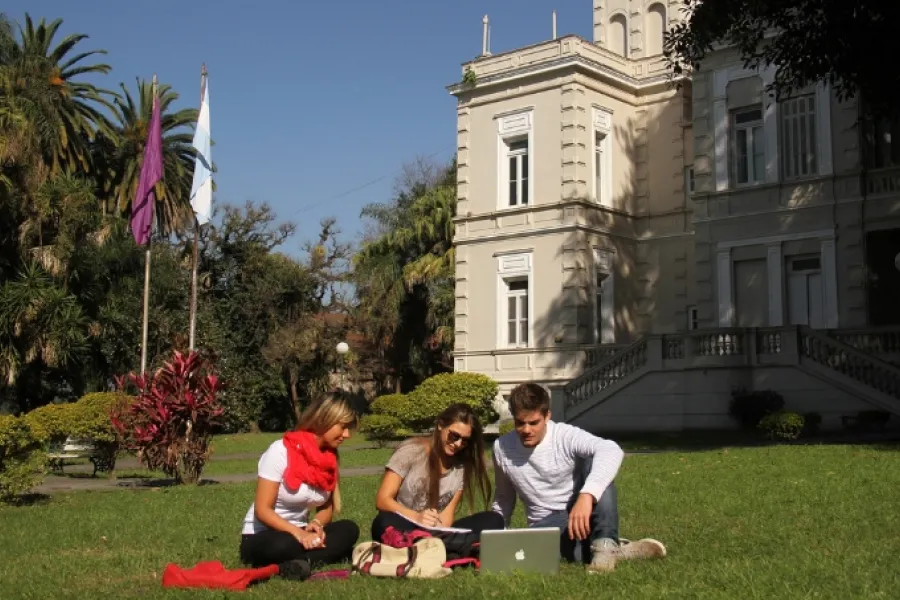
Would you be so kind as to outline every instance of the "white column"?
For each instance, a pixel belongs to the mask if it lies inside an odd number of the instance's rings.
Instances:
[[[781,243],[768,246],[767,251],[768,307],[768,322],[769,326],[782,326],[784,311],[783,304],[784,298],[783,261]]]
[[[729,327],[733,326],[734,320],[734,310],[731,255],[730,250],[722,250],[717,253],[717,273],[718,321],[720,327]]]
[[[838,294],[835,243],[835,239],[830,239],[821,241],[821,253],[824,295],[825,320],[827,328],[833,329],[839,327]]]

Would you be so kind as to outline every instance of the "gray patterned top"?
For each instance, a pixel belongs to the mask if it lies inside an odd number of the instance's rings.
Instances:
[[[428,459],[425,445],[420,440],[412,439],[400,444],[392,455],[385,467],[398,474],[403,479],[396,498],[399,503],[408,508],[415,511],[421,511],[427,509],[428,489]],[[463,466],[455,466],[442,476],[439,487],[439,498],[437,510],[441,511],[447,506],[457,492],[463,488]]]

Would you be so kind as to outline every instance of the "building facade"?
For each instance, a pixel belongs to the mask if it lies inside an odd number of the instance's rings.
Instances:
[[[483,372],[499,381],[502,396],[521,381],[541,382],[554,391],[554,413],[596,429],[676,429],[725,425],[730,391],[736,387],[779,389],[805,407],[836,383],[815,370],[820,361],[835,363],[831,354],[797,375],[812,338],[835,353],[854,351],[854,360],[870,360],[900,387],[900,370],[891,373],[889,362],[900,349],[900,319],[889,298],[900,298],[900,185],[898,124],[859,125],[863,112],[856,100],[839,103],[824,84],[776,101],[765,90],[775,70],[746,71],[734,50],[718,49],[697,73],[673,81],[662,56],[664,34],[679,15],[677,1],[594,0],[594,41],[569,35],[496,55],[487,53],[463,65],[463,81],[448,88],[457,97],[458,150],[456,370]],[[831,418],[870,407],[872,399],[855,389],[841,392],[825,411]],[[778,364],[767,365],[759,350],[777,338]],[[785,363],[784,348],[797,352],[795,368]],[[799,391],[783,387],[807,376]]]

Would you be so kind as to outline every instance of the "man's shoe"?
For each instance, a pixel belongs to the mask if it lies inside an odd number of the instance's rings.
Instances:
[[[294,559],[279,564],[279,570],[278,575],[283,579],[295,581],[303,581],[309,578],[311,574],[311,567],[310,562],[306,559]]]
[[[602,573],[614,571],[617,561],[617,554],[619,550],[619,544],[614,540],[610,538],[602,538],[595,541],[591,544],[591,561],[586,567],[587,573]]]
[[[643,559],[662,558],[666,556],[667,552],[664,544],[657,540],[649,538],[645,538],[633,542],[622,538],[615,552],[618,560],[630,560]]]

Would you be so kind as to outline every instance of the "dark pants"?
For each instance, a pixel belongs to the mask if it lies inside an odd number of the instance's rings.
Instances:
[[[614,482],[609,485],[594,506],[590,519],[590,534],[588,538],[580,543],[569,538],[568,527],[569,514],[580,494],[580,490],[590,471],[590,462],[584,461],[576,471],[574,493],[565,510],[552,513],[530,527],[551,527],[560,529],[560,556],[566,560],[574,562],[589,562],[591,557],[590,545],[593,541],[604,538],[608,538],[619,542],[619,520],[616,488]]]
[[[305,558],[314,566],[342,562],[350,559],[354,547],[359,537],[359,527],[354,521],[340,520],[328,524],[324,527],[325,535],[325,547],[309,550],[305,549],[294,536],[288,533],[268,529],[255,534],[243,534],[240,546],[240,557],[242,562],[253,567],[258,567],[281,563],[295,559]]]
[[[372,523],[371,530],[372,540],[381,542],[383,534],[389,526],[401,532],[410,532],[418,528],[427,530],[423,527],[419,527],[414,523],[395,513],[391,512],[379,511]],[[469,529],[478,534],[485,530],[498,529],[504,529],[504,522],[502,516],[492,511],[486,511],[473,514],[456,520],[452,526],[456,528]]]

